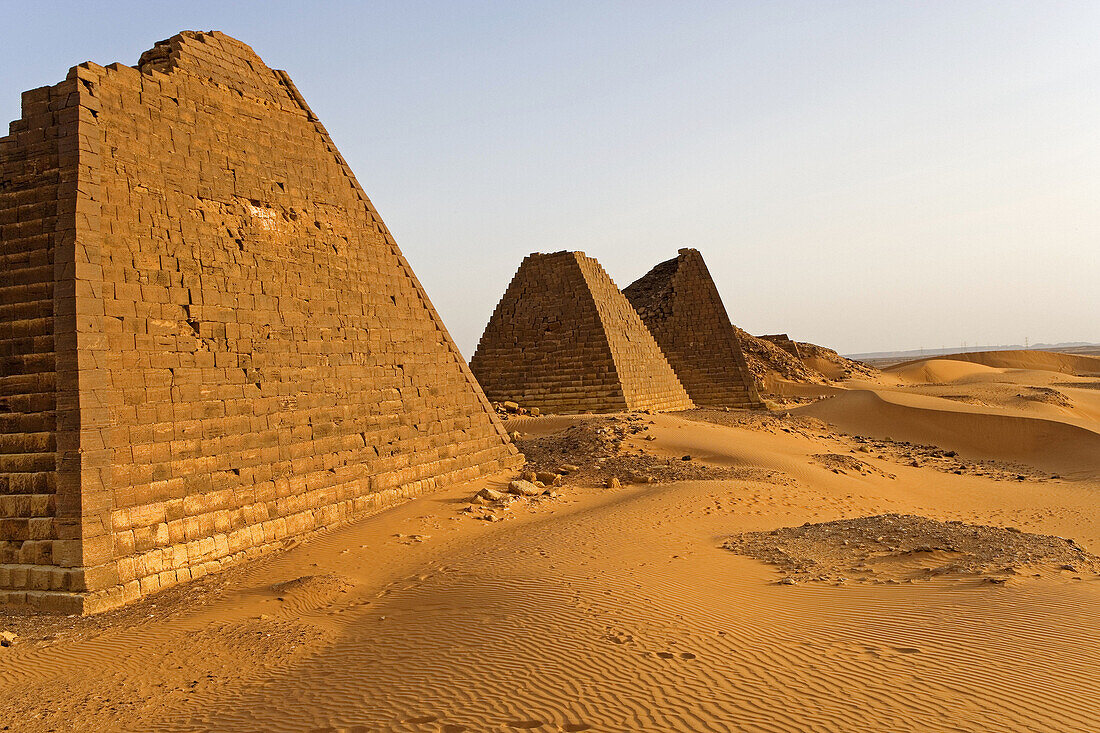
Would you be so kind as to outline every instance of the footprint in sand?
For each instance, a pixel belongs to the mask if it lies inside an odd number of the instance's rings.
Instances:
[[[592,725],[585,723],[567,723],[562,726],[562,730],[568,733],[578,733],[582,731],[587,731],[592,729]]]
[[[407,719],[403,722],[414,724],[424,724],[434,722],[438,720],[438,716],[430,715],[426,715],[424,716],[420,716]]]
[[[444,724],[441,728],[441,733],[461,733],[468,730],[467,726],[462,725],[458,724]]]
[[[630,634],[623,632],[610,632],[607,636],[608,640],[616,644],[626,644],[634,641],[634,637]]]
[[[670,660],[678,658],[685,660],[693,660],[697,658],[695,654],[688,652],[675,653],[669,652],[657,652],[656,656],[662,659]]]
[[[900,653],[907,654],[916,654],[921,652],[921,649],[913,647],[893,647],[894,650]]]
[[[541,727],[546,725],[543,721],[535,720],[523,720],[519,721],[512,721],[505,724],[507,727],[523,729],[532,729]]]

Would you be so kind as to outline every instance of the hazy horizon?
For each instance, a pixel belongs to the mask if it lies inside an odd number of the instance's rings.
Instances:
[[[113,9],[66,2],[39,6],[2,2],[7,21],[0,34],[0,123],[18,119],[20,92],[59,81],[80,61],[132,63],[155,42],[185,29],[219,29],[251,45],[270,67],[286,69],[334,139],[386,221],[467,359],[522,257],[532,251],[581,250],[598,259],[621,288],[686,246],[702,250],[734,323],[755,334],[781,332],[849,354],[985,344],[1100,341],[1100,246],[1100,138],[1100,49],[1095,41],[1100,5],[1080,2],[916,2],[642,3],[330,3],[320,7],[283,3],[112,4]]]

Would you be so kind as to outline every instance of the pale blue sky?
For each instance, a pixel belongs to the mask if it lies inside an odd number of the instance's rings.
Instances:
[[[707,259],[734,322],[754,333],[784,332],[847,352],[961,345],[1100,339],[1100,2],[887,2],[338,2],[37,3],[0,1],[0,119],[16,119],[21,90],[60,81],[69,67],[83,61],[135,63],[142,50],[182,29],[219,29],[250,44],[271,67],[285,69],[327,127],[395,235],[467,358],[521,258],[528,252],[578,248],[597,258],[622,288],[682,246],[698,247]]]

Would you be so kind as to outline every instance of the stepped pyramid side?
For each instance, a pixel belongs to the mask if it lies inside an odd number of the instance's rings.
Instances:
[[[0,295],[0,602],[73,613],[110,608],[282,545],[286,539],[346,521],[406,496],[520,463],[518,455],[399,249],[339,153],[286,74],[267,68],[249,47],[221,33],[183,32],[143,54],[137,66],[81,64],[62,83],[23,94],[23,116],[0,141],[0,260],[7,272]]]
[[[729,407],[754,407],[762,404],[735,331],[701,254],[695,249],[681,249],[677,257],[659,264],[644,276],[627,287],[623,292],[653,335],[694,402],[699,405]]]
[[[510,401],[556,413],[603,412],[630,409],[685,409],[692,404],[640,319],[596,261],[577,252],[561,252],[529,255],[524,259],[491,317],[470,364],[490,400]]]
[[[577,261],[585,277],[599,312],[629,408],[663,410],[690,409],[693,405],[687,392],[676,376],[658,345],[635,310],[596,260],[578,253]]]

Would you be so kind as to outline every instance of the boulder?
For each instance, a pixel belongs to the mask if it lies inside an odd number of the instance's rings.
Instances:
[[[475,497],[476,498],[491,502],[500,500],[504,498],[504,494],[502,492],[486,487],[478,492]]]
[[[532,482],[524,480],[516,480],[509,483],[509,490],[512,494],[529,497],[533,496],[537,496],[541,494],[543,489],[537,486]]]

